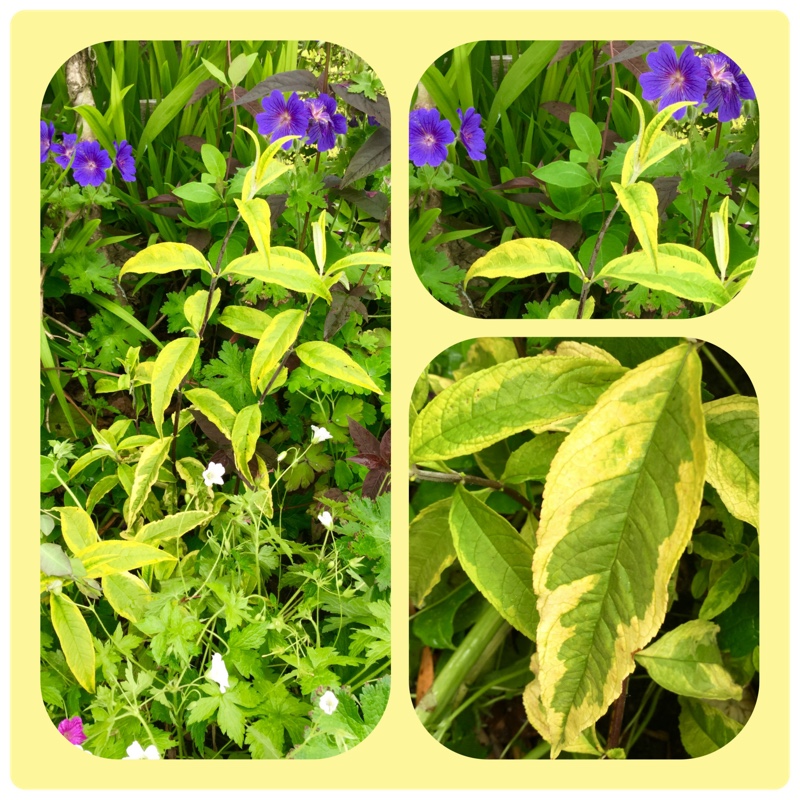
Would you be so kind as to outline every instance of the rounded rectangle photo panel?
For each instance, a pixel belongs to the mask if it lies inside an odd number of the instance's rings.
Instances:
[[[41,111],[41,534],[40,557],[41,694],[54,736],[105,759],[322,759],[350,751],[371,734],[387,705],[390,687],[390,398],[389,107],[380,78],[357,54],[326,41],[137,41],[101,42],[72,56],[48,83]]]
[[[755,266],[759,247],[759,112],[744,53],[725,54],[708,45],[685,41],[549,41],[479,41],[461,45],[439,57],[422,75],[412,101],[409,126],[410,250],[417,276],[428,292],[446,307],[473,317],[509,319],[689,318],[707,314],[729,303],[744,287]]]
[[[749,721],[759,693],[759,404],[747,373],[727,352],[707,342],[665,338],[482,338],[462,342],[440,353],[418,379],[412,398],[410,452],[409,605],[410,689],[419,722],[444,748],[475,759],[690,759],[713,753],[732,741]]]

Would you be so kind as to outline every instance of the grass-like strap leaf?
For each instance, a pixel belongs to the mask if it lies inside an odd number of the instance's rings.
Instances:
[[[62,507],[60,511],[62,530],[62,536],[69,549],[75,554],[98,541],[98,535],[94,524],[90,516],[83,509],[76,507]]]
[[[167,516],[160,520],[144,525],[136,534],[135,541],[152,544],[156,544],[166,540],[180,537],[197,526],[209,520],[212,516],[206,511],[196,510],[194,511],[183,511]]]
[[[236,412],[229,403],[212,390],[204,388],[198,388],[185,391],[184,396],[203,414],[230,440],[232,436],[232,431],[236,416]]]
[[[641,245],[651,262],[654,269],[658,273],[658,198],[655,188],[646,182],[638,183],[625,187],[612,182],[612,186],[622,207],[629,216],[633,229]]]
[[[73,435],[77,439],[78,437],[71,410],[65,395],[53,355],[49,343],[45,322],[42,318],[40,322],[40,354],[43,367],[50,385]]]
[[[172,242],[162,242],[153,245],[139,252],[125,263],[120,271],[120,278],[126,274],[131,273],[141,274],[148,273],[163,274],[178,270],[184,270],[199,269],[212,274],[211,266],[201,252],[192,246],[187,244]]]
[[[248,482],[252,484],[253,480],[249,467],[249,463],[256,451],[256,445],[260,434],[262,420],[260,407],[256,404],[244,408],[237,414],[232,431],[232,443],[236,467]]]
[[[635,657],[637,663],[644,667],[655,682],[670,691],[681,696],[712,700],[742,699],[742,688],[732,678],[723,665],[722,656],[717,643],[718,626],[712,622],[697,619],[683,624],[665,634],[651,645],[637,653]]]
[[[708,461],[706,479],[716,490],[730,513],[758,529],[759,525],[759,500],[760,488],[759,465],[759,414],[758,399],[734,395],[704,404],[706,425]]]
[[[695,302],[708,302],[718,306],[725,305],[730,299],[728,291],[723,286],[710,263],[702,253],[687,246],[678,244],[661,244],[658,248],[658,273],[654,268],[652,260],[642,251],[623,256],[607,263],[594,277],[594,283],[609,279],[616,279],[630,283],[639,283],[651,289],[668,292]]]
[[[261,253],[253,253],[233,260],[227,265],[222,274],[255,278],[266,283],[279,285],[291,290],[319,296],[331,302],[330,292],[311,262],[302,252],[284,247],[272,247],[270,251],[270,262],[268,266]]]
[[[133,622],[139,621],[143,616],[146,608],[152,597],[149,587],[141,578],[126,571],[105,576],[102,581],[103,592],[106,599],[117,614]]]
[[[339,348],[326,342],[316,341],[301,344],[294,350],[302,362],[311,368],[342,381],[382,394],[381,390],[362,367],[357,364],[349,355]]]
[[[85,297],[91,303],[110,312],[126,323],[152,342],[161,350],[164,346],[154,334],[144,325],[130,313],[116,302],[97,294],[92,294]]]
[[[486,138],[488,142],[496,123],[499,119],[502,112],[506,111],[511,105],[530,85],[548,64],[559,48],[561,42],[555,41],[539,41],[530,45],[516,60],[503,79],[491,105],[489,112],[486,116]]]
[[[163,436],[163,427],[164,413],[170,402],[173,393],[178,387],[191,367],[198,352],[200,340],[194,337],[177,339],[169,342],[157,356],[153,370],[151,385],[151,409],[154,423],[159,436]]]
[[[642,648],[658,631],[666,615],[669,580],[690,538],[700,508],[705,476],[704,422],[700,394],[701,365],[694,345],[683,344],[637,366],[607,391],[565,439],[553,461],[547,480],[533,563],[533,587],[538,597],[539,623],[537,634],[542,700],[547,710],[553,756],[602,716],[620,692],[624,678],[634,670],[633,652]]]
[[[683,746],[691,757],[696,758],[712,753],[726,745],[736,737],[743,727],[741,723],[729,717],[716,707],[695,699],[681,697],[679,700],[681,708],[679,719],[679,729]]]
[[[115,150],[113,144],[115,137],[104,116],[94,105],[82,105],[73,108],[83,119],[86,122],[99,143],[113,159]]]
[[[295,341],[305,319],[305,312],[299,309],[294,309],[279,313],[273,317],[261,336],[253,354],[250,373],[250,384],[254,394],[263,390],[283,357]]]
[[[474,453],[521,431],[569,430],[595,403],[600,395],[627,371],[620,365],[589,358],[567,358],[556,356],[538,356],[504,362],[468,375],[447,388],[422,410],[413,426],[410,445],[412,462],[429,462]]]
[[[453,543],[461,566],[478,589],[507,622],[530,639],[535,641],[538,616],[536,608],[536,598],[531,587],[531,564],[534,551],[507,520],[459,485],[453,497],[449,520]]]
[[[175,556],[150,545],[134,541],[114,540],[98,542],[81,551],[76,556],[81,559],[87,573],[86,578],[102,578],[119,572],[128,571],[164,561],[176,561]]]
[[[475,261],[469,269],[464,280],[464,285],[476,277],[491,278],[506,277],[518,279],[541,273],[557,273],[568,272],[584,280],[583,271],[578,263],[566,248],[554,241],[542,239],[525,238],[510,241],[500,245]]]
[[[81,611],[71,599],[63,594],[50,593],[51,620],[66,660],[67,664],[80,685],[93,695],[95,691],[95,652],[91,633]]]
[[[136,466],[130,492],[130,496],[127,504],[125,518],[127,525],[131,527],[142,508],[153,485],[158,477],[158,473],[167,456],[171,442],[171,438],[162,438],[144,448]]]
[[[412,520],[409,530],[409,592],[412,603],[418,608],[422,607],[427,596],[438,583],[444,570],[455,561],[456,556],[449,525],[449,520],[452,498],[448,497],[432,504],[424,509]]]
[[[141,159],[147,147],[161,132],[171,122],[181,113],[197,87],[208,75],[207,69],[203,66],[199,66],[180,81],[175,87],[157,106],[147,122],[139,140],[137,154]]]
[[[263,198],[253,198],[245,201],[235,200],[239,212],[247,225],[252,239],[258,251],[262,255],[268,267],[270,263],[271,213],[269,205]]]

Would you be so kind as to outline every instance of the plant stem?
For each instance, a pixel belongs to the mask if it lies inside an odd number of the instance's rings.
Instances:
[[[476,677],[477,672],[495,652],[512,628],[491,605],[485,602],[485,608],[481,615],[435,679],[433,684],[416,709],[418,719],[429,731],[450,710],[460,689]]]
[[[620,207],[620,203],[618,200],[609,213],[603,225],[598,234],[591,256],[586,274],[586,281],[582,286],[577,315],[578,320],[582,318],[585,304],[593,276],[595,264],[601,248],[602,243],[606,234],[617,211]]]
[[[733,380],[708,347],[705,346],[700,349],[703,354],[716,369],[723,379],[733,391],[736,395],[741,393]]]
[[[409,471],[410,480],[420,480],[434,482],[465,484],[476,485],[501,491],[519,503],[532,513],[534,509],[530,501],[514,489],[509,486],[498,481],[456,472],[452,473],[441,473],[412,467]]]
[[[208,296],[202,324],[198,333],[198,337],[202,340],[210,315],[212,300],[213,296],[219,276],[222,260],[225,254],[230,239],[236,226],[241,218],[241,214],[237,213],[223,240],[208,290]]]
[[[701,210],[700,218],[695,233],[694,249],[699,250],[701,242],[710,195],[710,190],[709,194],[704,198]],[[721,135],[722,122],[717,122],[714,146],[715,152],[719,147]]]
[[[626,676],[623,682],[621,692],[618,698],[614,701],[610,725],[609,736],[607,742],[607,749],[613,749],[619,747],[620,738],[621,732],[628,686],[629,676]]]

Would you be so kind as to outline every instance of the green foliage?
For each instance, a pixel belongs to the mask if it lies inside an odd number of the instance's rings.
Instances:
[[[629,57],[619,58],[622,42],[476,41],[445,53],[425,72],[414,106],[435,107],[459,133],[458,109],[474,108],[481,117],[487,158],[473,161],[460,143],[448,148],[448,158],[438,166],[410,167],[410,246],[413,263],[423,285],[438,301],[465,314],[509,318],[561,318],[691,317],[726,304],[741,288],[740,281],[727,281],[729,249],[721,243],[729,237],[742,248],[737,263],[755,257],[758,249],[758,112],[755,102],[747,102],[739,119],[721,123],[699,103],[680,102],[660,111],[641,99],[640,74],[649,70],[643,57],[660,46],[658,41],[632,42]],[[455,270],[466,271],[464,293],[449,290]],[[441,236],[467,237],[472,249],[449,245]],[[706,46],[694,47],[699,56],[716,53]],[[682,247],[663,256],[662,247]],[[685,113],[680,121],[672,116],[680,109]]]
[[[618,340],[526,342],[527,357],[501,340],[487,339],[454,348],[438,357],[421,380],[436,394],[431,400],[422,392],[412,415],[411,443],[412,519],[409,532],[411,602],[421,610],[412,618],[412,676],[419,672],[422,646],[442,650],[429,694],[417,698],[417,716],[438,739],[456,751],[468,746],[459,718],[472,707],[472,719],[485,729],[509,700],[522,701],[532,729],[523,739],[539,758],[546,748],[555,757],[653,757],[642,739],[641,717],[680,733],[669,746],[694,757],[720,748],[742,728],[758,688],[758,405],[754,396],[731,394],[729,381],[736,362],[716,349],[705,359],[705,346],[694,342]],[[629,687],[622,738],[604,738],[619,695]]]
[[[316,758],[336,755],[357,745],[374,729],[387,703],[390,653],[390,494],[372,498],[368,467],[347,460],[361,452],[347,431],[350,416],[379,441],[390,425],[389,255],[381,226],[389,210],[388,150],[345,191],[334,191],[372,134],[365,117],[373,112],[389,125],[381,83],[362,60],[338,47],[297,42],[164,42],[96,44],[94,106],[70,107],[61,70],[44,99],[60,136],[84,118],[102,145],[125,138],[134,147],[136,182],[122,182],[114,171],[100,188],[66,185],[62,169],[50,161],[42,168],[43,360],[40,553],[42,696],[53,724],[76,714],[84,721],[86,751],[121,759],[134,741],[155,747],[161,758]],[[331,88],[352,82],[339,107],[361,120],[327,152],[297,141],[287,150],[257,134],[247,106],[229,107],[229,86],[250,91],[269,79],[305,81],[306,93],[324,73]],[[357,299],[353,312],[330,330],[333,296],[350,293]],[[156,102],[142,119],[140,99]]]

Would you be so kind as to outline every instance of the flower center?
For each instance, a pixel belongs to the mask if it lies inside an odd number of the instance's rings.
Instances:
[[[290,125],[292,121],[291,114],[287,111],[283,111],[285,112],[281,113],[279,118],[282,125]]]
[[[430,133],[423,135],[423,141],[426,146],[431,147],[435,145],[436,140],[434,135]]]
[[[670,88],[674,90],[682,88],[686,80],[684,75],[679,71],[675,71],[670,77]]]

